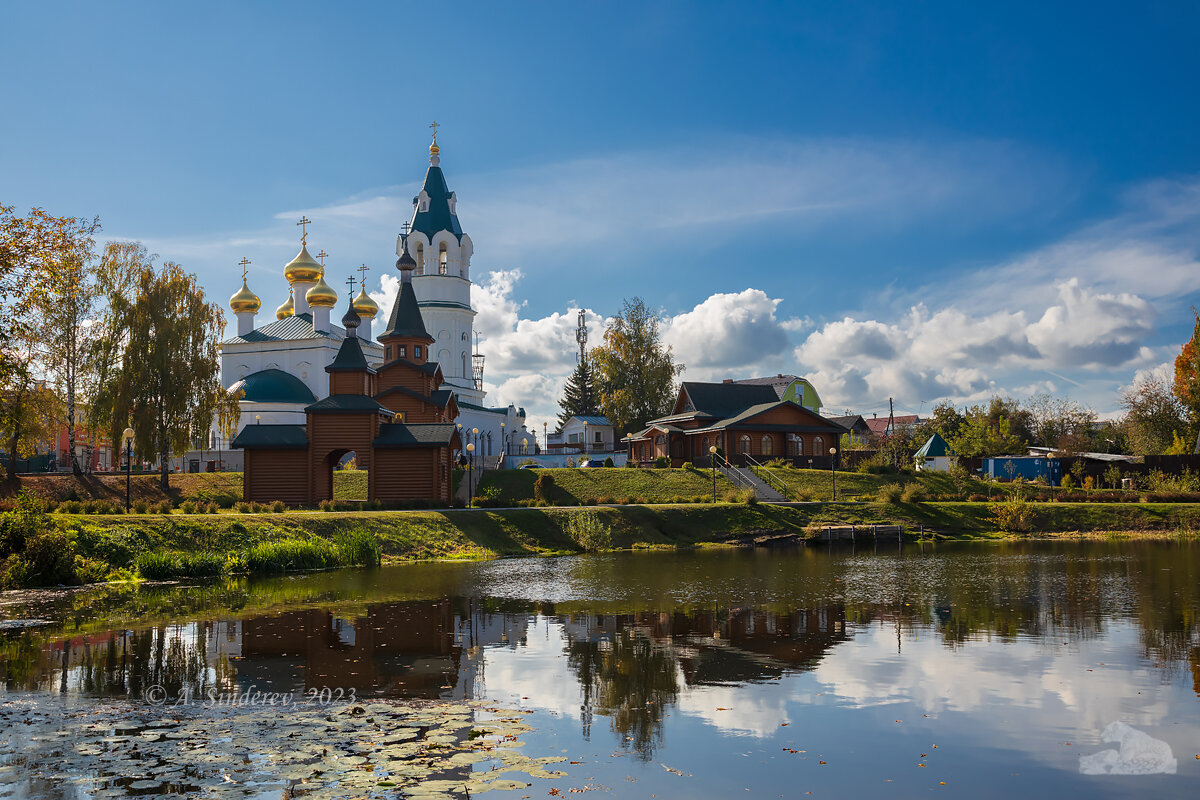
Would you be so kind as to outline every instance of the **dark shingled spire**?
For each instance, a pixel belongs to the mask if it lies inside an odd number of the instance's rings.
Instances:
[[[412,284],[412,271],[416,264],[406,249],[396,264],[401,271],[401,285],[391,312],[387,328],[375,338],[381,341],[390,338],[398,338],[419,339],[432,344],[435,340],[426,330]]]
[[[349,304],[348,311],[341,321],[346,330],[346,336],[333,362],[327,367],[325,371],[361,370],[372,371],[367,362],[363,353],[360,341],[357,337],[356,330],[361,322],[353,307],[353,300],[351,299]]]

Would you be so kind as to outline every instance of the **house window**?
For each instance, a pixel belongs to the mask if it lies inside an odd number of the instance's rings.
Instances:
[[[603,437],[601,431],[595,431],[595,443],[599,444],[603,442]]]
[[[744,434],[740,437],[739,444],[739,452],[743,454],[749,454],[750,450],[750,437]]]
[[[701,455],[708,455],[710,446],[708,437],[703,437],[701,444]]]
[[[818,436],[814,440],[814,455],[823,455],[827,453],[825,453],[823,437]]]
[[[419,345],[414,345],[414,357],[418,360],[422,359],[422,347]]]
[[[792,439],[793,455],[798,456],[802,456],[804,453],[803,439],[798,436],[793,436]]]
[[[448,251],[445,243],[442,243],[439,248],[438,263],[438,271],[440,275],[448,275]]]
[[[407,345],[399,345],[397,348],[397,357],[402,358],[407,358]]]
[[[773,448],[772,439],[769,434],[762,437],[762,449],[761,454],[765,456],[769,456],[773,454]]]
[[[418,243],[416,247],[415,259],[417,264],[416,275],[424,275],[424,252],[422,244]]]

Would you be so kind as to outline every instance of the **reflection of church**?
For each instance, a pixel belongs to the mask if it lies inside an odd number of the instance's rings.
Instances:
[[[227,390],[241,392],[239,431],[249,425],[303,425],[307,407],[331,395],[329,366],[335,361],[348,331],[330,318],[339,296],[327,279],[324,250],[312,256],[303,235],[300,252],[283,269],[288,285],[288,297],[275,311],[275,319],[259,327],[257,320],[262,304],[243,275],[243,286],[229,301],[237,322],[237,335],[224,342],[221,349],[222,379]],[[437,140],[430,146],[430,164],[420,193],[413,200],[413,213],[397,241],[396,254],[412,260],[412,286],[430,341],[423,359],[439,366],[444,387],[456,398],[465,447],[467,433],[478,430],[476,451],[484,457],[500,454],[504,438],[517,443],[510,452],[517,453],[522,439],[533,442],[533,434],[525,429],[525,410],[514,407],[490,408],[484,405],[483,356],[473,352],[473,319],[470,272],[473,244],[458,220],[456,194],[450,191],[441,168]],[[357,339],[367,364],[375,370],[388,359],[372,328],[380,307],[366,292],[366,267],[362,267],[362,287],[349,305],[358,317]],[[236,469],[236,454],[226,464]],[[227,441],[222,431],[213,432]]]

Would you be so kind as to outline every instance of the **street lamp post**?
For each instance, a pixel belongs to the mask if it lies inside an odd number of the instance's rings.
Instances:
[[[475,444],[472,442],[467,444],[466,449],[469,459],[468,490],[469,488],[468,506],[473,498],[474,484],[474,458]]]
[[[506,422],[500,422],[501,432],[502,450],[505,455],[509,455],[507,440],[505,434]]]
[[[831,465],[832,487],[833,500],[836,501],[837,497],[836,492],[836,460],[837,448],[830,448],[829,452],[831,456]]]
[[[715,469],[716,465],[716,455],[717,449],[715,445],[709,447],[710,465],[712,475],[713,489],[713,503],[716,504],[716,473]]]
[[[134,431],[128,426],[123,433],[123,437],[125,445],[127,462],[126,466],[127,476],[126,497],[125,508],[127,514],[130,510],[131,504],[131,477],[132,455],[132,443],[134,436]]]
[[[588,424],[585,420],[583,430],[583,453],[586,458],[587,453],[588,443]]]

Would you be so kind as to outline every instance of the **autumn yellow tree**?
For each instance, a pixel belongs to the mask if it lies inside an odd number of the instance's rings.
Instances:
[[[225,323],[220,304],[208,303],[194,276],[170,261],[156,269],[146,249],[136,242],[110,244],[102,261],[98,280],[106,295],[107,309],[90,352],[98,373],[98,384],[88,412],[91,419],[104,422],[116,442],[127,424],[134,430],[134,454],[143,460],[159,460],[161,488],[168,490],[169,457],[185,452],[194,442],[207,439],[211,425],[226,396],[219,382],[219,346]]]
[[[1176,397],[1184,408],[1188,421],[1187,440],[1191,445],[1194,453],[1200,453],[1200,314],[1193,308],[1195,320],[1193,334],[1190,340],[1183,345],[1174,365],[1175,369],[1173,390]]]
[[[590,355],[599,376],[601,410],[619,434],[641,429],[647,421],[669,412],[676,391],[675,378],[685,367],[674,363],[671,348],[662,343],[659,329],[661,322],[660,316],[648,308],[643,300],[635,297],[624,302],[622,311],[607,323],[602,345],[592,350]]]

